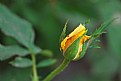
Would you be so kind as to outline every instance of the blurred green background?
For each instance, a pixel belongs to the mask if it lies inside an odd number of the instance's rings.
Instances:
[[[42,68],[39,69],[39,76],[40,74],[43,78],[44,77],[60,64],[63,58],[64,57],[60,54],[59,47],[59,37],[61,33],[63,27],[67,19],[69,19],[68,28],[68,33],[72,31],[74,28],[78,26],[80,22],[83,23],[88,19],[91,19],[91,21],[87,26],[90,35],[97,27],[99,27],[101,23],[107,20],[118,17],[118,19],[109,26],[106,34],[101,35],[100,39],[101,41],[100,43],[101,49],[89,49],[87,52],[86,56],[82,59],[76,62],[72,62],[66,70],[60,74],[55,78],[51,81],[121,81],[121,0],[0,0],[0,3],[5,5],[6,6],[14,13],[20,17],[28,21],[33,24],[33,29],[35,30],[36,36],[35,42],[40,48],[44,49],[48,49],[52,51],[54,55],[55,56],[53,57],[58,59],[58,63],[50,67]],[[7,63],[13,58],[6,60],[7,61],[0,62],[0,81],[29,81],[31,80],[30,76],[31,70],[31,68],[20,69],[12,67],[12,66]],[[4,37],[4,35],[0,30],[0,41],[5,43],[3,44],[7,44],[16,43],[8,37]],[[38,59],[40,58],[42,57],[38,57]]]

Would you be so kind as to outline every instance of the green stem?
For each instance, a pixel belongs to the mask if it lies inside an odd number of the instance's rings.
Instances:
[[[61,72],[67,67],[70,62],[70,60],[64,59],[61,65],[58,67],[47,76],[43,81],[51,81],[55,76]]]
[[[32,62],[33,75],[33,81],[39,81],[38,74],[37,73],[36,60],[35,54],[31,54]]]

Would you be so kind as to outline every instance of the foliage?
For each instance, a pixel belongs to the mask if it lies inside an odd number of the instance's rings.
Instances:
[[[23,68],[32,66],[35,67],[36,63],[35,65],[35,54],[40,53],[41,51],[41,49],[34,44],[34,32],[32,28],[32,25],[28,22],[22,19],[15,15],[11,12],[4,6],[1,3],[0,6],[0,28],[3,33],[8,36],[15,38],[20,44],[21,45],[13,45],[15,46],[11,45],[7,46],[0,45],[0,60],[5,60],[10,58],[16,55],[17,55],[15,59],[10,62],[9,63],[14,66],[19,68]],[[56,61],[53,59],[49,59],[47,60],[43,62],[43,61],[38,64],[38,67],[44,67],[54,64]],[[32,62],[30,59],[23,57],[25,58],[19,57],[21,56],[25,56],[28,55],[32,55]],[[33,72],[36,69],[34,68]],[[33,76],[34,77],[35,77],[34,73]],[[39,64],[42,63],[42,65]],[[14,79],[17,80],[19,79]],[[35,81],[34,79],[33,81]]]
[[[30,59],[30,49],[34,49],[33,51],[37,53],[36,58],[37,56],[37,61],[38,63],[46,59],[53,59],[53,56],[61,60],[61,55],[59,51],[59,49],[58,40],[62,30],[63,26],[68,18],[69,18],[68,29],[71,31],[78,24],[88,19],[91,19],[90,23],[85,25],[89,30],[87,31],[94,31],[95,28],[99,27],[103,21],[108,20],[119,17],[116,21],[109,26],[107,30],[107,34],[102,34],[100,40],[103,42],[100,42],[100,49],[95,49],[97,50],[92,49],[87,51],[87,53],[84,58],[80,61],[75,63],[75,62],[70,64],[69,69],[64,72],[55,78],[53,81],[74,81],[76,78],[76,81],[120,81],[121,79],[121,41],[120,33],[121,27],[121,4],[120,0],[0,0],[0,44],[1,42],[0,49],[0,60],[4,60],[0,63],[0,80],[3,81],[14,81],[12,80],[21,81],[30,81],[32,77],[31,76],[31,69],[30,67],[22,68],[15,68],[8,64],[12,60],[15,64],[16,62],[16,58],[22,57],[20,58]],[[39,74],[43,77],[48,74],[55,65],[51,65],[51,63],[49,64],[52,66],[46,67],[46,70],[40,67]],[[14,31],[14,26],[16,26],[18,31]],[[44,51],[43,49],[51,50],[49,53],[48,51]],[[6,39],[9,36],[10,40]],[[53,55],[51,51],[55,54]],[[3,50],[7,50],[8,51],[3,51]],[[11,39],[15,39],[15,41],[13,40]],[[19,33],[20,31],[21,35]],[[14,43],[15,45],[12,44]],[[96,46],[91,46],[94,47]]]

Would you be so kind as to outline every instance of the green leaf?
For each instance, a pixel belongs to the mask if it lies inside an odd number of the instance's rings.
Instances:
[[[53,55],[52,51],[48,50],[42,50],[41,53],[41,55],[48,57],[52,57]]]
[[[27,68],[21,68],[23,69],[13,67],[10,65],[6,65],[8,66],[4,68],[4,67],[0,69],[0,80],[3,81],[31,81],[30,78],[31,78],[31,74],[32,72],[31,67]]]
[[[61,43],[61,41],[65,38],[66,34],[66,32],[68,20],[67,20],[64,27],[59,40],[59,43]]]
[[[6,46],[0,45],[0,60],[5,60],[15,55],[24,56],[30,53],[28,52],[30,51],[28,51],[25,49],[21,47],[16,45],[12,46]]]
[[[103,33],[104,33],[104,31],[113,21],[117,19],[118,18],[113,18],[115,19],[112,19],[108,21],[103,23],[91,36],[91,37],[95,37],[93,38],[97,37]]]
[[[32,44],[30,49],[29,47],[29,51],[32,53],[36,54],[41,52],[41,49],[37,46],[33,45]]]
[[[6,7],[1,4],[0,5],[0,28],[2,31],[3,32],[7,35],[12,37],[16,39],[18,41],[23,45],[27,47],[28,48],[32,47],[31,46],[34,42],[34,32],[32,28],[32,25],[28,22],[20,18],[7,9]]]
[[[23,68],[32,66],[32,61],[29,59],[28,58],[16,57],[15,60],[10,62],[10,64],[16,67]]]
[[[54,64],[58,61],[55,59],[48,59],[44,60],[38,63],[37,67],[46,67]]]

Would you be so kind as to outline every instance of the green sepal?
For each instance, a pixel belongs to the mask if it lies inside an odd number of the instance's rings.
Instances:
[[[83,58],[86,53],[87,48],[87,44],[89,43],[85,42],[82,47],[82,52],[80,52],[80,58],[79,59]]]
[[[79,48],[80,40],[82,37],[82,36],[78,38],[67,48],[67,49],[64,53],[64,57],[69,60],[73,60],[76,55],[78,52]]]
[[[86,35],[87,31],[83,34],[83,35],[76,39],[67,49],[64,53],[64,57],[69,60],[74,60],[75,56],[78,54],[78,50],[80,50],[80,47],[79,46],[81,38],[85,35]]]
[[[91,36],[92,38],[96,38],[97,37],[103,33],[104,33],[104,31],[113,21],[117,19],[118,18],[113,18],[115,19],[112,19],[108,21],[103,23]]]
[[[77,59],[74,60],[79,60],[85,56],[86,52],[87,49],[90,48],[90,42],[88,39],[83,45],[82,48],[82,52],[80,52],[80,57]],[[94,47],[94,44],[91,48],[102,48],[99,46],[95,45]]]
[[[89,46],[89,48],[102,48],[100,46],[96,45],[93,45]]]
[[[96,45],[100,43],[98,42],[102,42],[98,39],[96,38],[94,38],[90,41],[90,45],[88,45],[89,47],[87,48],[101,48],[100,45]]]
[[[66,32],[68,20],[67,20],[64,27],[59,40],[59,45],[64,38],[65,38],[66,34]]]
[[[86,20],[83,24],[83,26],[84,26],[90,22],[90,19]]]
[[[101,42],[101,40],[97,39],[96,39],[92,42]]]
[[[90,19],[89,19],[85,21],[85,25],[89,23],[90,21]]]

